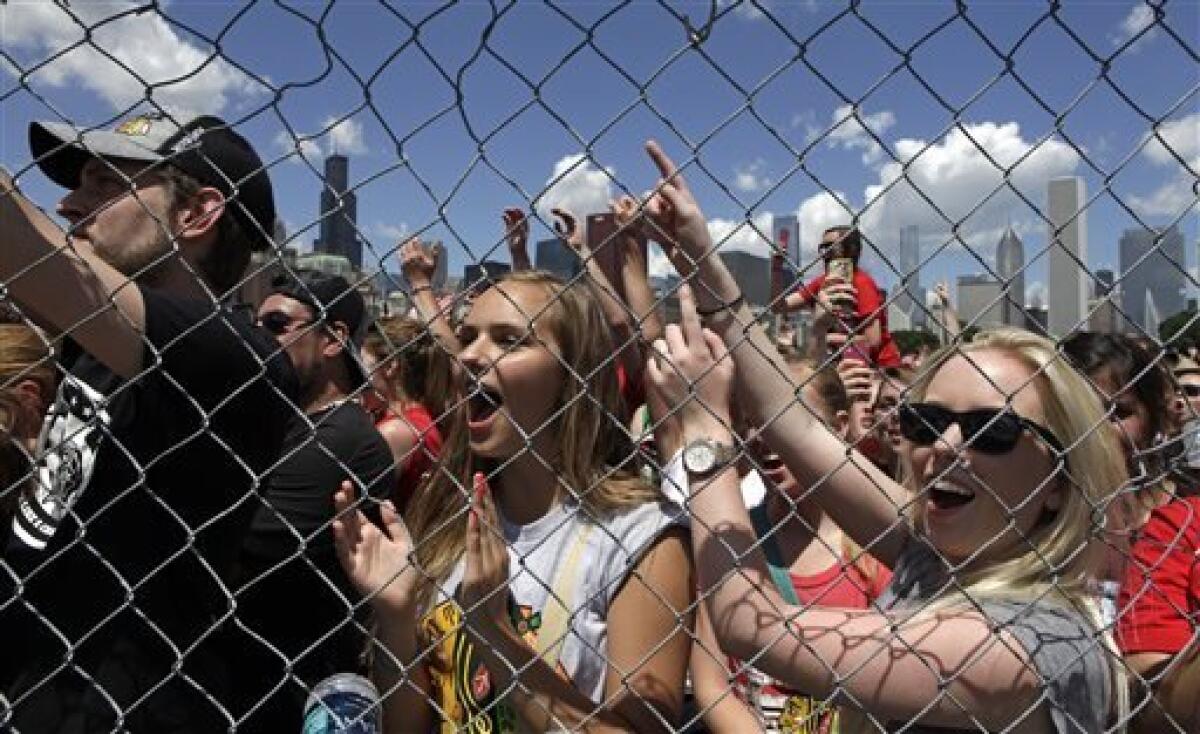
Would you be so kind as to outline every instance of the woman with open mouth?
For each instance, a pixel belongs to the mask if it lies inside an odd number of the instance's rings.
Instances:
[[[353,493],[345,486],[336,496],[341,515],[334,528],[343,564],[364,595],[370,595],[380,630],[373,665],[383,700],[386,731],[537,731],[599,727],[654,732],[679,720],[690,639],[691,565],[681,514],[631,466],[632,444],[620,421],[622,412],[609,332],[595,297],[584,282],[568,286],[546,272],[522,271],[505,276],[479,295],[458,329],[457,380],[462,389],[457,426],[450,429],[441,463],[413,497],[403,521],[385,504],[382,530],[353,508]]]
[[[736,369],[739,408],[752,420],[765,421],[764,438],[843,530],[895,573],[890,588],[870,611],[789,604],[775,591],[729,464],[689,469],[691,525],[700,592],[724,651],[813,696],[860,709],[887,731],[1099,732],[1126,718],[1124,684],[1109,662],[1115,653],[1090,588],[1105,556],[1097,537],[1108,523],[1105,511],[1125,479],[1124,461],[1111,431],[1095,429],[1105,421],[1099,399],[1047,340],[1018,330],[1000,330],[939,354],[913,386],[900,412],[910,487],[904,487],[844,445],[794,396],[778,356],[713,247],[703,215],[683,178],[657,144],[648,146],[662,178],[647,208],[681,276],[697,287],[681,291],[682,325],[671,325],[647,367],[648,382],[668,404],[680,404],[685,434],[716,448],[732,444],[728,419]]]

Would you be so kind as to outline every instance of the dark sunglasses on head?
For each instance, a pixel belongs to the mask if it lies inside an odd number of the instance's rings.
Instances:
[[[941,406],[927,403],[902,403],[899,410],[900,433],[908,440],[917,445],[926,446],[934,444],[951,425],[958,424],[966,442],[975,450],[988,454],[1006,454],[1014,448],[1025,430],[1031,430],[1058,453],[1063,454],[1063,446],[1059,440],[1048,428],[1006,409],[980,409],[962,412],[952,411]]]
[[[257,320],[260,326],[275,336],[279,336],[288,333],[295,323],[295,328],[299,328],[315,323],[311,320],[299,321],[281,311],[271,311],[259,316]]]

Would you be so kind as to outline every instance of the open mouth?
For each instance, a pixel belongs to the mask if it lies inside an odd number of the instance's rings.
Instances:
[[[927,494],[928,501],[933,509],[942,511],[956,509],[966,505],[975,498],[975,493],[967,488],[947,482],[939,482],[928,489]]]
[[[503,399],[499,392],[479,383],[474,393],[472,393],[467,402],[468,424],[477,425],[485,423],[493,417],[503,403]]]

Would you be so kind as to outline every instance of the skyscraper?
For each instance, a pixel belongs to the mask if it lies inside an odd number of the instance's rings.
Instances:
[[[971,326],[982,329],[1001,325],[1001,283],[986,275],[978,274],[974,275],[960,275],[957,280],[957,312],[964,328]]]
[[[997,246],[996,257],[996,268],[1005,296],[1001,310],[1001,319],[1003,324],[1020,328],[1026,328],[1025,305],[1025,293],[1024,252],[1023,243],[1010,226],[1002,236]]]
[[[1066,336],[1083,325],[1090,288],[1084,269],[1087,258],[1087,231],[1086,212],[1080,209],[1086,195],[1085,182],[1077,176],[1052,179],[1049,183],[1047,200],[1049,257],[1048,328],[1051,335],[1058,337]]]
[[[919,228],[915,225],[901,226],[898,252],[894,265],[898,273],[899,280],[897,297],[894,303],[897,309],[906,314],[909,328],[922,327],[926,321],[924,290],[921,286],[919,269],[920,261],[920,249]]]
[[[1166,229],[1133,228],[1125,231],[1119,241],[1119,269],[1121,273],[1122,307],[1129,321],[1157,337],[1157,325],[1149,322],[1148,314],[1155,313],[1161,320],[1184,310],[1186,303],[1184,289],[1187,283],[1183,235],[1176,225]],[[1148,299],[1154,306],[1153,311],[1147,308]]]
[[[538,269],[548,271],[568,281],[574,278],[582,269],[582,263],[579,256],[560,238],[554,237],[538,241],[535,246],[536,265]]]
[[[335,153],[324,160],[324,187],[320,196],[320,224],[319,239],[314,243],[316,252],[337,255],[347,258],[356,270],[362,270],[362,250],[357,231],[357,206],[356,193],[349,191],[348,174],[348,157]]]

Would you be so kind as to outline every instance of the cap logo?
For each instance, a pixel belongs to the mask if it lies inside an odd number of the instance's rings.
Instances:
[[[115,132],[127,136],[144,136],[148,135],[151,129],[152,121],[148,118],[144,116],[138,116],[125,121],[116,127]]]

